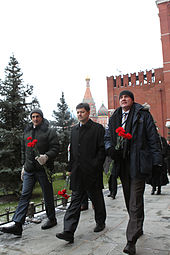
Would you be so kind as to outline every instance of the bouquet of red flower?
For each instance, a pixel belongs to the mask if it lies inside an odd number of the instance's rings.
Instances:
[[[123,144],[125,140],[126,139],[130,140],[132,137],[133,136],[129,133],[125,133],[125,129],[124,131],[123,127],[118,127],[116,130],[117,135],[118,133],[117,139],[117,143],[115,147],[116,151],[117,150],[123,149]]]
[[[64,190],[58,191],[58,195],[62,196],[63,198],[67,199],[71,196],[67,195],[66,190],[67,189],[62,189]]]
[[[36,154],[36,156],[38,156],[39,158],[40,154],[38,150],[36,145],[38,141],[39,140],[35,139],[31,142],[32,141],[28,142],[27,147],[29,147],[33,148],[33,149]],[[51,184],[52,180],[52,176],[51,172],[47,167],[45,164],[41,166],[44,168],[44,169],[47,175],[48,180]],[[28,137],[27,140],[32,140],[32,137]]]

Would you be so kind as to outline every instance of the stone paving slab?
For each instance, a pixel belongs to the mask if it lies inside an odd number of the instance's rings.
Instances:
[[[69,244],[62,240],[57,239],[55,236],[57,232],[61,232],[63,229],[63,217],[65,211],[61,210],[56,212],[57,215],[58,225],[51,229],[45,230],[41,230],[41,226],[44,221],[40,224],[30,223],[24,226],[23,236],[20,238],[7,234],[0,233],[0,255],[123,255],[122,251],[126,243],[126,238],[125,233],[128,220],[128,217],[124,202],[122,189],[120,185],[116,200],[107,197],[108,190],[104,190],[107,213],[106,227],[101,233],[94,233],[93,230],[95,226],[94,213],[90,202],[90,207],[88,211],[83,211],[81,214],[80,221],[75,236],[75,240],[74,244]],[[145,211],[144,234],[138,241],[136,246],[137,250],[137,255],[170,255],[170,183],[162,188],[162,195],[150,195],[151,189],[150,185],[146,185],[145,198]]]

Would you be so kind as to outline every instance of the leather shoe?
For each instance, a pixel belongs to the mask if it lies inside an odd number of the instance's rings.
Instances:
[[[52,220],[50,220],[48,219],[41,227],[41,229],[45,230],[46,229],[52,228],[52,227],[57,225],[57,220],[56,219]]]
[[[22,234],[23,228],[22,230],[22,225],[17,225],[15,224],[9,227],[3,227],[1,228],[1,232],[6,233],[13,234],[18,236],[22,236]]]
[[[96,224],[96,227],[94,228],[94,232],[98,232],[102,231],[105,227],[105,224]]]
[[[125,253],[131,255],[135,255],[136,253],[136,247],[134,243],[132,243],[128,242],[123,251]]]
[[[111,197],[113,199],[115,199],[115,195],[112,194]]]
[[[74,243],[74,236],[71,232],[63,231],[65,232],[57,233],[56,236],[57,238],[62,239],[69,242],[70,243]]]

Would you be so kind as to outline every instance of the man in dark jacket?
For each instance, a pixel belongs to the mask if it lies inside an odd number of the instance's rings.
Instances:
[[[121,180],[124,194],[125,202],[129,216],[129,220],[126,232],[127,240],[127,244],[123,251],[128,254],[136,254],[136,247],[135,245],[137,240],[143,233],[144,209],[144,200],[143,198],[145,186],[145,178],[152,173],[152,169],[157,172],[162,162],[161,154],[159,144],[159,139],[153,119],[148,110],[145,110],[143,106],[134,102],[134,97],[133,93],[127,90],[125,90],[120,92],[119,99],[120,107],[117,108],[109,120],[109,124],[105,136],[105,148],[109,156],[114,160],[118,175],[119,175]],[[120,136],[118,136],[118,127],[123,128],[126,132],[122,134],[130,133],[133,137],[130,139],[123,139],[123,146],[118,149],[118,145],[120,145]]]
[[[49,124],[47,120],[43,118],[43,112],[38,108],[36,108],[31,111],[30,115],[32,122],[26,126],[24,134],[24,151],[23,149],[24,165],[21,174],[21,178],[23,181],[23,185],[21,197],[17,208],[13,217],[15,224],[9,227],[4,227],[0,230],[3,232],[21,236],[23,231],[22,226],[24,224],[30,200],[35,182],[38,180],[42,189],[43,194],[45,203],[46,212],[48,219],[45,223],[41,228],[46,229],[53,227],[57,224],[55,213],[54,201],[53,190],[52,184],[50,178],[47,174],[47,168],[49,172],[53,170],[54,166],[54,160],[58,154],[59,148],[58,138],[54,129],[49,128]],[[32,141],[36,141],[36,148],[31,146]]]
[[[105,207],[104,199],[102,191],[103,187],[103,164],[105,159],[104,136],[104,129],[102,125],[96,123],[89,119],[90,109],[89,105],[86,103],[81,103],[76,107],[79,124],[73,127],[71,135],[70,158],[70,187],[72,191],[72,196],[71,203],[69,207],[66,212],[64,219],[64,231],[61,233],[57,233],[56,237],[70,242],[74,242],[74,233],[76,230],[79,221],[81,209],[81,204],[84,196],[84,192],[87,191],[88,196],[94,205],[94,209],[96,225],[94,232],[102,231],[105,227],[106,212]]]

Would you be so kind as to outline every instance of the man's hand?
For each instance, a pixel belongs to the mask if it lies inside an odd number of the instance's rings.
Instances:
[[[24,167],[23,165],[21,172],[21,179],[23,182],[24,172]]]
[[[114,160],[121,160],[123,152],[121,151],[123,150],[115,150],[114,147],[110,147],[107,151],[108,156],[109,156]]]
[[[40,165],[44,165],[47,161],[48,160],[48,156],[45,154],[41,155],[38,157],[37,155],[35,158],[38,162]]]

